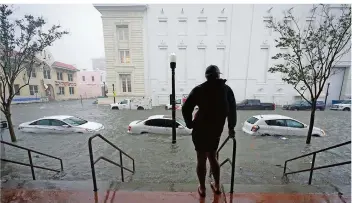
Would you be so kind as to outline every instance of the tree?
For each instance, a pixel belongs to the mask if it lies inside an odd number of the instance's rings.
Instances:
[[[275,41],[276,47],[290,50],[285,53],[278,53],[271,58],[279,62],[268,69],[270,73],[282,73],[282,80],[288,84],[292,84],[294,88],[301,96],[305,100],[311,105],[311,110],[310,121],[306,144],[310,144],[314,122],[316,107],[316,102],[320,95],[328,78],[334,73],[334,67],[339,64],[342,57],[351,51],[351,46],[350,42],[351,38],[351,7],[346,5],[341,5],[339,11],[334,13],[332,8],[328,5],[314,5],[311,11],[310,19],[309,23],[300,23],[298,19],[289,11],[281,21],[274,22],[274,20],[269,21],[268,27],[280,36]],[[309,95],[305,94],[306,90]]]
[[[46,23],[42,16],[36,18],[31,15],[25,15],[23,19],[15,20],[11,20],[11,16],[13,13],[13,8],[8,5],[0,5],[0,84],[0,91],[1,103],[0,107],[1,111],[5,116],[7,121],[12,142],[16,142],[16,138],[11,117],[11,104],[14,97],[21,89],[28,85],[34,69],[42,65],[43,62],[36,58],[36,55],[42,52],[47,47],[51,46],[53,42],[60,38],[64,35],[69,33],[66,31],[60,31],[60,25],[54,25],[46,31],[43,31]],[[26,79],[24,77],[24,85],[20,86],[15,93],[14,86],[15,79],[23,72],[27,73]]]

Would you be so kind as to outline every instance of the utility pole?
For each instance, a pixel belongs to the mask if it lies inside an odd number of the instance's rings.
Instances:
[[[171,53],[170,56],[170,66],[172,74],[172,93],[171,97],[172,107],[172,123],[173,121],[172,130],[172,143],[175,144],[176,142],[176,112],[175,95],[175,78],[176,60],[176,55],[175,53]]]

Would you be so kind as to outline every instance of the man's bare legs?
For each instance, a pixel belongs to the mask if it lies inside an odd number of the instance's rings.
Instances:
[[[220,177],[220,166],[217,159],[216,158],[216,151],[212,152],[208,152],[207,154],[207,157],[210,163],[212,173],[214,178],[215,184],[215,190],[220,190],[220,183],[219,185]]]
[[[206,167],[207,153],[203,152],[198,152],[197,150],[197,169],[196,167],[197,175],[199,180],[201,193],[205,193],[205,185],[206,171]]]

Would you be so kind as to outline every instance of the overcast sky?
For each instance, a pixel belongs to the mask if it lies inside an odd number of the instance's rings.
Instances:
[[[17,4],[13,7],[15,8],[14,17],[20,17],[26,14],[31,14],[35,16],[43,16],[49,26],[55,24],[59,24],[66,30],[70,32],[70,34],[55,42],[53,46],[49,49],[55,60],[66,63],[75,65],[80,69],[92,69],[92,64],[91,59],[93,58],[104,57],[104,43],[102,25],[100,14],[93,6],[92,4],[67,5],[63,4],[59,5],[47,4]]]

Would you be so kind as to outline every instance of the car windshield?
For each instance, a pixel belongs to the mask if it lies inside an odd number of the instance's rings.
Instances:
[[[75,117],[68,117],[70,118],[63,119],[63,121],[73,126],[77,126],[82,125],[88,122],[88,121]]]

